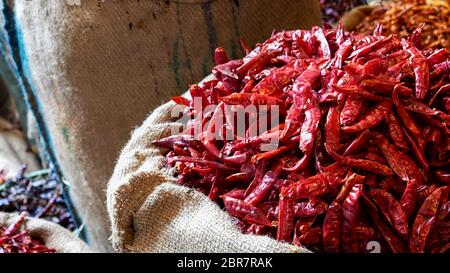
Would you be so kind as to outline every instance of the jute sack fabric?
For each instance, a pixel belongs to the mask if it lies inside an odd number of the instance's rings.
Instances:
[[[309,252],[305,249],[301,249],[289,244],[281,243],[267,237],[242,234],[232,222],[228,214],[211,201],[203,194],[192,189],[174,184],[174,169],[164,168],[164,150],[152,145],[152,141],[170,135],[172,126],[176,126],[171,117],[172,110],[176,107],[174,103],[170,102],[159,107],[147,118],[142,126],[134,131],[130,141],[122,151],[108,186],[107,197],[108,210],[112,225],[112,242],[115,249],[119,251],[130,252],[217,252]]]
[[[343,16],[341,20],[343,24],[345,29],[348,31],[353,31],[360,22],[372,12],[375,7],[375,5],[362,5],[364,6],[359,6],[353,9]]]
[[[33,1],[12,0],[23,67],[37,99],[50,138],[48,146],[53,148],[67,182],[71,188],[72,199],[87,229],[88,241],[97,251],[112,251],[108,238],[111,234],[106,209],[106,184],[113,170],[116,158],[127,141],[133,128],[144,120],[149,111],[172,96],[182,93],[189,85],[202,79],[213,66],[213,51],[216,46],[223,46],[232,57],[240,55],[239,38],[245,38],[250,45],[265,39],[275,29],[308,28],[315,24],[320,24],[320,13],[317,0],[242,0],[238,1],[222,0],[143,0],[139,1],[111,0],[102,1],[72,0],[63,1],[59,0]]]
[[[59,253],[87,253],[91,252],[90,248],[76,236],[68,230],[58,225],[45,220],[27,217],[24,226],[30,231],[30,235],[41,240],[46,246],[55,249]],[[0,225],[7,226],[14,222],[19,216],[16,214],[0,212]]]

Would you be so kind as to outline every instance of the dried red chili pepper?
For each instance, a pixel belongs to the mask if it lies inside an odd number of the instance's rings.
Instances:
[[[306,217],[298,219],[296,223],[295,230],[295,235],[297,235],[297,237],[304,234],[310,230],[314,224],[315,220],[316,222],[317,217],[313,216],[314,217]]]
[[[428,105],[431,106],[432,106],[438,97],[438,96],[442,95],[446,93],[449,93],[450,89],[450,84],[445,84],[447,85],[441,85],[438,90],[433,96],[430,100]]]
[[[435,184],[431,184],[433,185],[422,185],[418,187],[417,186],[417,191],[418,203],[422,204],[428,196],[436,190],[438,189],[438,186]]]
[[[267,95],[275,97],[281,97],[283,94],[283,89],[290,83],[306,69],[306,62],[302,62],[297,60],[289,64],[278,70],[271,71],[271,73],[257,84],[251,92],[257,93],[263,95]]]
[[[336,152],[332,151],[330,147],[329,147],[325,144],[327,151],[335,160],[344,165],[358,169],[360,169],[377,174],[384,176],[389,176],[393,174],[393,172],[390,168],[383,164],[377,163],[379,162],[369,160],[359,159],[348,157],[343,157],[337,154]]]
[[[448,49],[442,48],[444,49],[440,49],[427,56],[427,61],[430,67],[431,67],[446,60],[450,57],[450,51],[449,53]]]
[[[379,215],[378,209],[371,199],[363,193],[362,195],[362,199],[367,208],[369,212],[370,217],[373,222],[375,227],[388,246],[390,250],[394,253],[403,253],[405,248],[405,247],[401,239],[395,234],[393,232],[382,220]]]
[[[276,55],[277,51],[281,51],[278,47],[276,50],[265,48],[264,48],[252,58],[247,59],[240,67],[236,69],[236,74],[240,79],[244,77],[249,71],[254,70],[259,70],[271,61],[272,57]]]
[[[284,146],[272,151],[267,152],[254,155],[251,159],[251,162],[255,164],[256,163],[262,160],[267,160],[275,157],[285,153],[289,151],[294,148],[295,144],[289,144],[291,145]]]
[[[168,137],[152,144],[169,150],[166,159],[167,165],[176,167],[178,184],[196,188],[226,209],[243,232],[269,236],[316,251],[337,252],[368,252],[367,243],[371,240],[383,240],[383,252],[405,252],[404,241],[411,241],[420,248],[425,240],[424,251],[440,251],[445,248],[445,241],[439,241],[436,232],[447,234],[448,207],[441,205],[435,217],[443,220],[426,222],[413,239],[408,233],[408,224],[418,218],[417,209],[436,189],[449,182],[448,175],[450,140],[448,127],[450,123],[450,78],[443,74],[450,72],[450,54],[445,50],[420,50],[420,31],[427,32],[427,26],[417,29],[409,39],[403,40],[397,35],[383,36],[381,25],[370,35],[362,36],[344,31],[341,24],[335,29],[314,27],[311,31],[297,30],[274,33],[270,39],[259,44],[242,59],[231,61],[221,47],[215,53],[216,66],[213,70],[214,79],[190,87],[191,99],[177,97],[172,100],[184,106],[184,113],[191,118],[181,136]],[[234,110],[247,107],[252,108],[279,109],[279,113],[244,111],[244,119],[235,124],[236,113],[224,110],[229,106]],[[271,124],[272,115],[279,116],[278,124]],[[428,228],[431,240],[422,238]],[[195,104],[201,98],[200,106]],[[360,206],[361,195],[364,203]]]
[[[253,179],[251,183],[248,186],[246,190],[244,195],[247,196],[257,187],[260,182],[260,178],[261,179],[264,177],[265,173],[268,163],[266,160],[261,160],[263,161],[258,161],[255,167],[254,168]]]
[[[370,224],[366,223],[358,223],[354,230],[355,231],[354,238],[360,241],[362,241],[366,242],[370,240],[372,240],[376,238],[376,233],[374,229]]]
[[[306,232],[306,233],[301,235],[298,239],[301,244],[306,245],[310,245],[308,246],[320,244],[322,239],[322,231],[321,227],[314,227]]]
[[[330,191],[329,185],[328,187],[329,182],[327,178],[326,174],[320,174],[301,180],[289,186],[294,192],[295,199],[299,200],[299,199],[315,197],[323,195]]]
[[[342,225],[341,238],[343,243],[343,247],[345,252],[359,252],[359,247],[357,243],[353,239],[353,234],[355,231],[356,225],[359,215],[359,210],[360,208],[359,203],[359,199],[362,193],[363,188],[363,184],[355,184],[349,193],[342,206]]]
[[[335,55],[335,60],[334,67],[338,69],[341,69],[344,61],[348,56],[351,52],[353,43],[352,43],[351,39],[347,40],[342,44],[340,46]]]
[[[276,182],[277,177],[278,175],[278,171],[275,172],[269,171],[262,179],[260,183],[244,200],[246,202],[251,205],[255,206],[257,205],[265,199]]]
[[[215,64],[218,65],[224,64],[229,62],[229,60],[228,56],[226,52],[223,48],[220,47],[216,49],[214,54]]]
[[[319,54],[322,58],[327,59],[331,59],[331,51],[330,46],[326,37],[323,31],[320,27],[313,27],[312,32],[313,32],[313,36],[318,43],[319,45],[318,50],[319,48]]]
[[[330,107],[328,113],[326,120],[325,129],[325,140],[328,145],[334,150],[338,150],[340,143],[340,131],[339,116],[340,112],[338,104]]]
[[[424,99],[427,94],[429,88],[430,82],[430,74],[428,64],[425,58],[419,50],[410,42],[406,40],[402,40],[402,45],[405,51],[411,55],[409,61],[414,71],[416,78],[416,97],[420,99]]]
[[[450,216],[450,201],[446,201],[448,202],[443,202],[443,203],[437,213],[436,218],[436,224],[440,224],[441,222],[442,221],[446,219],[449,214]]]
[[[435,109],[431,109],[429,106],[422,102],[415,99],[407,98],[402,101],[402,102],[407,110],[412,111],[419,114],[429,116],[438,116],[444,113]]]
[[[356,184],[362,184],[365,178],[364,176],[358,175],[354,173],[346,179],[343,186],[342,186],[341,190],[335,200],[335,202],[337,202],[341,204],[344,202],[348,195]]]
[[[235,169],[236,168],[229,167],[217,162],[207,160],[203,159],[190,157],[184,156],[175,156],[168,159],[168,164],[171,164],[177,162],[190,162],[209,167],[226,171],[234,171]]]
[[[397,118],[395,113],[391,110],[386,116],[386,120],[389,127],[389,130],[390,136],[396,146],[404,151],[408,151],[408,146],[401,126],[399,121]]]
[[[323,243],[325,251],[329,253],[338,253],[340,250],[341,231],[342,211],[342,205],[334,201],[328,208],[324,221],[323,226]]]
[[[173,97],[172,100],[174,102],[177,104],[181,105],[190,106],[191,102],[190,100],[184,97],[180,96],[176,97]]]
[[[375,134],[374,139],[387,161],[389,165],[392,169],[402,180],[407,181],[415,179],[419,186],[422,184],[422,179],[419,168],[415,164],[408,156],[401,152],[393,145],[381,134]]]
[[[429,165],[426,158],[425,154],[412,137],[406,130],[404,130],[404,134],[408,143],[410,144],[411,149],[417,160],[420,163],[421,167],[427,170],[429,169]]]
[[[445,183],[450,184],[450,173],[448,171],[442,170],[436,170],[434,173],[434,177],[439,181],[443,183]]]
[[[380,163],[381,164],[386,165],[387,162],[386,161],[383,156],[377,153],[372,152],[368,152],[366,155],[366,159],[376,162]]]
[[[0,226],[0,252],[5,253],[53,253],[57,250],[50,248],[46,247],[42,242],[30,235],[30,231],[26,229],[21,232],[21,228],[26,220],[26,212],[20,214],[18,218],[12,223],[8,227],[4,227]]]
[[[401,103],[398,94],[399,96],[399,89],[401,88],[402,84],[397,84],[399,85],[396,85],[392,94],[392,100],[393,104],[396,106],[397,113],[399,116],[403,124],[414,137],[416,139],[420,146],[423,146],[423,141],[420,128],[419,127],[411,116],[405,108]]]
[[[256,224],[267,226],[271,226],[271,223],[261,211],[257,208],[249,204],[244,201],[227,196],[223,196],[223,200],[226,209],[229,214],[236,217],[241,218],[245,221]]]
[[[241,189],[234,189],[220,196],[220,198],[229,197],[236,199],[243,200],[245,196],[245,194],[244,196],[245,190]]]
[[[266,235],[268,232],[268,228],[265,226],[260,225],[252,224],[245,232],[249,234],[260,235]]]
[[[355,152],[363,147],[369,139],[370,137],[370,132],[367,128],[367,130],[363,131],[358,137],[354,139],[352,143],[350,143],[343,154],[343,156],[347,156]]]
[[[384,119],[386,115],[389,111],[391,106],[391,102],[387,100],[384,100],[384,101],[380,103],[376,106],[368,111],[364,117],[357,123],[353,125],[347,126],[342,127],[342,130],[348,132],[357,132],[372,128],[380,124]]]
[[[310,83],[314,81],[317,76],[317,70],[313,67],[311,67],[301,75],[296,81],[293,86],[293,91],[296,95],[301,97],[303,102],[303,106],[305,118],[301,127],[300,136],[300,141],[299,146],[300,150],[306,153],[310,151],[314,143],[314,140],[320,119],[321,116],[319,106],[313,93]]]
[[[295,215],[298,217],[312,217],[317,216],[323,214],[327,211],[327,207],[328,205],[324,201],[318,200],[314,200],[314,199],[307,202],[302,202],[295,205]]]
[[[440,207],[443,203],[447,202],[448,196],[448,187],[441,187],[436,190],[429,196],[427,198],[422,205],[415,220],[413,227],[412,226],[411,236],[409,240],[409,250],[412,252],[423,252],[424,250],[428,235],[435,221],[435,218]]]
[[[383,97],[377,95],[372,93],[372,92],[366,90],[360,86],[351,86],[349,85],[341,87],[342,86],[335,85],[334,88],[337,92],[359,97],[360,98],[372,101],[383,101]]]
[[[358,118],[362,112],[364,105],[364,100],[361,99],[356,96],[350,95],[349,94],[341,112],[340,121],[340,122],[342,126],[346,126],[354,123]]]
[[[406,217],[409,219],[413,212],[415,208],[417,200],[417,184],[416,180],[412,179],[407,182],[407,183],[406,187],[401,198],[400,203],[402,208],[405,213]]]
[[[386,45],[390,43],[394,40],[394,37],[395,36],[391,35],[387,37],[380,37],[382,38],[372,42],[371,42],[367,45],[360,48],[354,51],[349,57],[350,59],[354,59],[366,56],[368,54],[376,50],[381,48]]]
[[[294,220],[295,210],[294,206],[295,202],[294,195],[294,191],[290,188],[286,187],[281,189],[279,205],[278,225],[277,234],[277,240],[289,242],[292,241],[292,233],[294,229]]]
[[[369,192],[369,195],[378,207],[382,213],[385,218],[398,233],[404,238],[408,238],[408,228],[407,217],[400,204],[393,196],[386,191],[379,189],[374,189]]]

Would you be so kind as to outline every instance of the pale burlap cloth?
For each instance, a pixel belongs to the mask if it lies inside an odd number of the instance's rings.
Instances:
[[[344,26],[347,31],[353,31],[360,22],[371,13],[376,6],[374,5],[362,5],[364,6],[359,6],[353,9],[346,14],[341,18],[341,20]]]
[[[68,230],[58,225],[45,220],[27,217],[24,226],[30,231],[30,235],[42,241],[47,247],[55,249],[59,253],[87,253],[91,252],[88,246],[76,236]],[[17,214],[7,213],[0,212],[0,225],[7,226],[14,222],[18,216]]]

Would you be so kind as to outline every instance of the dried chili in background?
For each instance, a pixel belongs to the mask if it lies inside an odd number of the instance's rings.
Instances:
[[[386,34],[398,34],[404,38],[408,37],[423,23],[422,38],[418,40],[424,48],[445,48],[450,49],[450,3],[445,0],[394,0],[392,1],[383,1],[381,5],[376,7],[355,29],[358,33],[368,34],[372,32],[374,24],[381,24]]]
[[[0,253],[52,253],[56,252],[54,249],[46,247],[40,240],[30,235],[29,231],[25,228],[23,226],[26,220],[26,213],[21,213],[19,217],[11,224],[8,227],[0,226]]]
[[[26,166],[23,166],[20,172],[12,179],[2,180],[3,183],[0,184],[0,211],[5,212],[27,212],[29,216],[44,219],[60,225],[70,230],[75,230],[75,225],[70,213],[67,208],[66,204],[61,191],[61,187],[52,173],[48,170],[39,171],[31,174],[26,174]]]
[[[367,4],[367,0],[320,0],[320,4],[322,12],[322,22],[332,25],[336,24],[344,14],[354,8],[354,7]]]
[[[448,203],[449,185],[450,103],[449,72],[450,54],[445,50],[422,50],[418,44],[423,27],[415,30],[412,36],[405,39],[396,34],[384,36],[381,27],[377,27],[371,36],[345,32],[340,24],[336,29],[314,27],[310,30],[280,31],[262,43],[241,60],[229,60],[223,49],[217,49],[217,66],[213,69],[214,79],[190,87],[190,94],[193,99],[176,97],[173,101],[182,106],[186,115],[193,118],[182,133],[156,141],[152,144],[168,149],[166,165],[176,169],[178,184],[194,188],[202,192],[228,212],[242,232],[259,235],[264,235],[318,252],[370,252],[369,242],[379,242],[382,252],[447,252],[450,244]],[[262,106],[279,108],[279,124],[267,124],[267,130],[250,134],[259,125],[252,122],[250,117],[260,118],[264,113],[249,113],[240,125],[245,127],[245,136],[236,137],[238,129],[234,115],[220,110],[230,106]],[[208,138],[213,134],[223,135],[227,132],[233,135],[232,139]],[[270,143],[274,136],[278,139],[277,145],[268,151],[262,148]],[[202,116],[198,114],[214,104],[219,104],[211,113]],[[197,99],[202,99],[200,105],[194,105]]]

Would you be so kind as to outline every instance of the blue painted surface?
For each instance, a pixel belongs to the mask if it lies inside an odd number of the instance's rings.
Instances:
[[[3,41],[1,50],[0,67],[1,76],[13,76],[16,80],[16,86],[8,86],[10,91],[20,93],[26,104],[33,114],[36,120],[39,134],[42,140],[44,150],[48,160],[53,166],[59,181],[63,187],[63,194],[76,225],[80,227],[81,223],[80,219],[75,212],[69,193],[70,189],[62,182],[64,177],[57,159],[50,132],[45,122],[41,105],[32,82],[28,59],[21,29],[18,23],[13,9],[9,8],[6,0],[2,0],[4,6],[3,13],[5,20],[4,30],[6,31],[6,35],[1,35],[0,39]],[[87,240],[87,234],[83,229],[80,233],[80,238]],[[9,51],[13,56],[7,56]],[[14,63],[9,62],[11,59]]]

